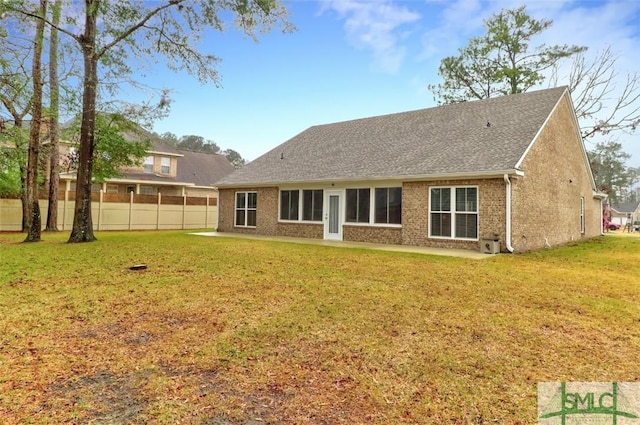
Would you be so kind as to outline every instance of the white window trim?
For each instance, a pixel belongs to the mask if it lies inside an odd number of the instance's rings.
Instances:
[[[303,209],[304,205],[304,191],[307,190],[313,191],[318,190],[323,190],[323,198],[324,196],[324,192],[328,189],[320,188],[310,188],[296,189],[280,188],[278,194],[278,222],[281,223],[311,224],[322,224],[324,220],[304,220],[303,217],[304,213]],[[281,194],[284,190],[289,192],[294,191],[298,191],[298,220],[282,219],[281,216],[281,205],[282,199]],[[324,211],[324,201],[323,203],[323,213]]]
[[[480,193],[478,185],[468,185],[448,186],[445,185],[441,186],[428,186],[428,237],[432,239],[469,241],[479,241],[480,225]],[[447,212],[437,211],[433,211],[436,213],[447,213],[451,214],[451,236],[432,236],[431,205],[431,189],[451,189],[451,211]],[[477,238],[467,238],[455,237],[455,214],[474,214],[478,216]],[[477,211],[475,212],[459,212],[455,211],[455,193],[458,188],[476,188],[477,201],[476,203]]]
[[[143,167],[143,172],[146,173],[151,174],[154,172],[155,162],[154,156],[148,156],[144,158]],[[151,167],[151,171],[147,171],[147,166],[150,165]]]
[[[404,194],[403,185],[382,185],[380,186],[363,186],[353,187],[349,186],[345,188],[344,217],[345,218],[343,224],[345,226],[361,227],[366,226],[366,227],[389,228],[402,228],[402,224],[392,223],[375,223],[375,190],[379,188],[401,188]],[[369,216],[369,222],[350,222],[346,221],[346,214],[347,206],[346,193],[347,189],[370,189]]]
[[[161,167],[160,170],[162,174],[170,174],[171,172],[171,158],[169,157],[161,157],[160,159],[160,163]],[[166,167],[168,167],[168,171],[164,172],[163,169]],[[167,166],[163,163],[168,162]]]
[[[586,233],[586,229],[585,208],[585,198],[583,195],[580,199],[580,230],[581,234],[585,234]]]
[[[256,218],[257,216],[257,191],[239,191],[234,193],[234,227],[247,228],[256,228],[256,226],[243,224],[238,224],[236,220],[237,220],[237,216],[236,212],[240,209],[237,206],[237,196],[241,193],[245,194],[245,204],[244,208],[242,208],[245,212],[245,224],[247,221],[248,211],[256,211]],[[256,194],[256,208],[248,208],[248,195],[251,193]]]
[[[285,223],[296,223],[301,222],[300,216],[301,216],[302,201],[301,198],[301,189],[288,189],[279,189],[278,194],[278,222]],[[298,219],[293,220],[289,219],[281,219],[282,197],[282,192],[286,192],[298,192]]]

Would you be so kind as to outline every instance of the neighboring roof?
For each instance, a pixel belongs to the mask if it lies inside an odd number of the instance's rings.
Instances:
[[[125,173],[118,180],[146,181],[169,184],[172,183],[178,184],[185,183],[197,186],[208,187],[213,187],[215,182],[225,176],[233,172],[235,168],[230,163],[224,155],[175,150],[175,153],[179,155],[177,159],[177,177],[172,177],[150,173]]]
[[[235,169],[224,155],[186,151],[179,151],[183,156],[178,158],[177,171],[177,180],[182,181],[191,182],[199,186],[213,186],[215,182],[232,173]]]
[[[295,182],[380,179],[439,175],[461,175],[498,173],[514,169],[561,98],[567,91],[566,87],[555,88],[476,101],[466,102],[425,109],[311,127],[219,181],[217,186],[225,186]]]
[[[624,202],[626,203],[621,203],[614,205],[611,206],[612,209],[619,213],[634,213],[638,208],[640,206],[638,202]]]

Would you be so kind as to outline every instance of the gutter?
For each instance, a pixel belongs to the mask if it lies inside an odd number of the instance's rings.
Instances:
[[[514,253],[514,249],[511,244],[512,231],[511,226],[511,182],[508,174],[504,173],[504,180],[506,184],[506,219],[505,242],[505,247],[510,253]]]
[[[354,182],[400,181],[404,182],[421,181],[453,180],[482,179],[501,178],[504,174],[519,177],[524,176],[524,172],[518,168],[510,169],[480,172],[450,173],[429,174],[421,175],[405,175],[383,176],[374,177],[372,176],[367,176],[340,178],[314,179],[304,180],[277,180],[257,182],[249,182],[229,183],[222,181],[217,182],[217,187],[224,189],[229,188],[247,188],[268,187],[307,184],[323,185],[340,184],[346,184]]]

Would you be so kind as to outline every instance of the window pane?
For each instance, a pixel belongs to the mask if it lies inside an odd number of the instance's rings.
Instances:
[[[299,191],[295,190],[289,191],[281,191],[280,208],[280,218],[284,220],[298,220],[299,196]]]
[[[451,189],[447,188],[435,188],[431,190],[431,211],[451,211],[451,199],[450,201],[451,193]]]
[[[161,172],[165,174],[171,173],[170,172],[171,159],[167,157],[162,157],[161,160]]]
[[[302,219],[306,221],[312,220],[313,202],[313,191],[309,190],[303,190],[303,215]]]
[[[244,208],[245,206],[245,198],[246,194],[241,192],[240,193],[236,193],[236,208]]]
[[[357,222],[357,212],[358,206],[357,202],[358,198],[357,189],[346,189],[346,222]]]
[[[431,211],[440,211],[440,205],[441,189],[431,189],[430,198],[430,207]]]
[[[431,235],[434,236],[451,237],[451,214],[445,213],[431,213]]]
[[[280,195],[280,218],[284,220],[289,219],[289,210],[290,192],[288,191],[281,191]]]
[[[292,220],[298,220],[299,218],[299,192],[300,191],[296,190],[295,191],[291,191],[290,196],[290,210],[289,219]]]
[[[360,189],[358,196],[359,197],[358,202],[358,222],[365,223],[369,222],[370,198],[370,189]]]
[[[256,210],[248,210],[247,213],[247,221],[246,225],[249,226],[256,226]]]
[[[456,238],[477,238],[477,214],[456,214]]]
[[[477,212],[477,188],[456,188],[456,211]]]
[[[322,221],[323,199],[323,190],[313,190],[313,221]]]
[[[245,220],[245,210],[236,210],[236,225],[239,226],[244,226],[246,225]]]
[[[144,165],[144,172],[147,173],[151,173],[153,172],[154,164],[154,157],[152,156],[148,156],[145,158]]]
[[[389,202],[388,223],[397,224],[401,224],[402,196],[402,188],[390,188],[388,196]]]
[[[248,201],[247,206],[249,208],[256,208],[257,206],[257,193],[255,192],[251,192],[247,193],[248,197]]]
[[[323,190],[303,190],[303,211],[302,209],[303,218],[301,219],[308,221],[322,221],[323,195]]]
[[[388,188],[375,188],[375,223],[388,223]]]

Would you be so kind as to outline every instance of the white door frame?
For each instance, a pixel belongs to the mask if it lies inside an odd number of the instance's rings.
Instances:
[[[344,191],[340,190],[325,190],[325,198],[323,202],[324,206],[324,240],[337,240],[341,241],[343,238],[343,229]]]

